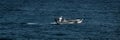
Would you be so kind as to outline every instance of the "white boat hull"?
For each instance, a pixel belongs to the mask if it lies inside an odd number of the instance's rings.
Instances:
[[[77,19],[73,20],[63,20],[62,22],[56,21],[57,24],[78,24],[82,23],[83,19]]]

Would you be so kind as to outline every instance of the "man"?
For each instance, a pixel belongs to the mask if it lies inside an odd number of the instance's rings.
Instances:
[[[61,17],[63,16],[59,17],[58,21],[61,22],[63,21],[63,17]]]
[[[58,24],[64,22],[65,20],[61,15],[60,17],[55,19],[56,23]]]

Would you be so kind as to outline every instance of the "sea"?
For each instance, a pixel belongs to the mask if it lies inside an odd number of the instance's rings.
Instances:
[[[0,0],[0,40],[120,40],[120,0]],[[59,17],[62,16],[64,17],[62,18],[70,19],[74,19],[78,18],[83,19],[83,22],[79,24],[62,24],[60,25],[52,24],[52,22],[55,22],[54,19]]]

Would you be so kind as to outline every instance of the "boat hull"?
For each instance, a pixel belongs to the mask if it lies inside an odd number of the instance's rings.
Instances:
[[[83,19],[77,19],[73,20],[63,20],[62,22],[56,21],[57,24],[78,24],[82,23]]]

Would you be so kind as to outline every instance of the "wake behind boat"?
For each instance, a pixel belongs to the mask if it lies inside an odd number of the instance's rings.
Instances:
[[[82,23],[83,19],[66,19],[61,16],[61,17],[55,19],[55,23],[58,24],[78,24]]]

